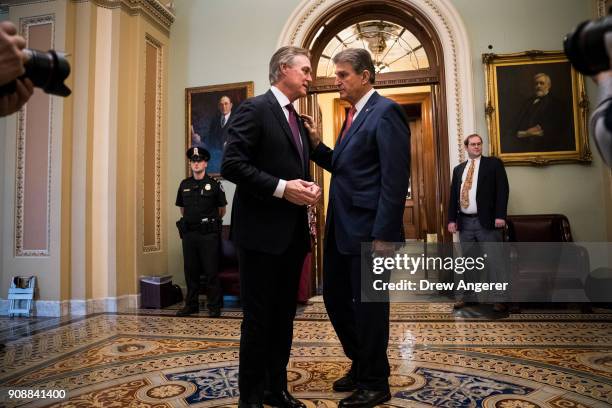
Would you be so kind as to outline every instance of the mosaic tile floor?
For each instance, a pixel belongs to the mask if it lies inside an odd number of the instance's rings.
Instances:
[[[235,406],[238,398],[237,365],[241,312],[236,308],[224,309],[222,319],[209,319],[204,313],[194,317],[176,318],[176,307],[165,310],[139,310],[132,313],[101,314],[73,319],[27,319],[0,317],[0,342],[7,344],[0,352],[0,407],[218,407]],[[560,312],[511,314],[503,319],[478,319],[468,314],[463,319],[452,315],[450,304],[393,304],[389,354],[392,371],[391,382],[393,399],[385,405],[392,407],[472,407],[481,408],[612,407],[612,313],[605,310],[590,314]],[[334,407],[345,394],[332,392],[330,384],[348,369],[348,364],[325,313],[324,305],[318,299],[301,310],[295,324],[295,336],[289,370],[289,390],[312,408]],[[66,398],[54,400],[41,398],[19,399],[6,397],[8,390],[66,390]]]

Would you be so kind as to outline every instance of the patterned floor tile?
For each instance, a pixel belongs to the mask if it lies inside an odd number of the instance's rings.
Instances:
[[[511,315],[503,320],[455,319],[450,303],[426,304],[392,304],[389,355],[391,367],[390,382],[393,398],[385,405],[391,407],[430,407],[460,408],[603,407],[612,405],[612,315],[603,313],[586,315],[568,313]],[[222,319],[209,319],[205,314],[184,318],[174,317],[175,307],[167,310],[135,310],[128,313],[95,315],[76,319],[0,319],[0,335],[7,339],[5,349],[0,352],[0,385],[22,388],[67,390],[67,398],[61,401],[29,400],[9,400],[0,394],[0,406],[15,407],[218,407],[235,406],[238,398],[237,376],[241,313],[239,309],[224,309]],[[314,301],[299,311],[294,328],[294,345],[288,371],[289,389],[311,408],[335,407],[346,394],[334,393],[330,385],[348,370],[349,364],[329,322],[322,302]]]

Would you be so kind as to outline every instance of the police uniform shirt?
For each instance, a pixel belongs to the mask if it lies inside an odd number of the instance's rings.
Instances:
[[[219,217],[218,207],[224,207],[227,203],[225,194],[220,183],[216,180],[206,174],[203,179],[197,180],[192,177],[183,180],[180,185],[177,193],[176,206],[183,207],[184,211],[183,216],[187,222],[199,222],[204,218],[212,218]]]

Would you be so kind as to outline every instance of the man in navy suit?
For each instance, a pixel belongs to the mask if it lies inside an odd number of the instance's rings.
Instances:
[[[209,171],[214,172],[220,172],[221,162],[223,153],[223,149],[226,142],[226,131],[232,112],[233,105],[229,96],[225,95],[219,99],[218,106],[219,113],[211,119],[208,127],[208,131],[204,138],[203,146],[211,152],[211,159],[209,163]]]
[[[463,141],[468,154],[468,160],[454,167],[448,210],[448,230],[451,234],[458,231],[461,243],[472,242],[502,242],[502,229],[505,225],[509,192],[509,185],[506,172],[502,161],[495,157],[482,156],[482,138],[477,134],[472,134]],[[501,303],[496,303],[493,308],[499,312],[505,311],[505,306]],[[455,305],[456,309],[464,306],[464,301],[458,301]],[[490,247],[495,250],[495,246]]]
[[[240,408],[261,408],[263,403],[282,408],[305,408],[304,404],[292,396],[287,389],[287,365],[290,353],[298,287],[301,269],[306,253],[311,249],[306,206],[317,203],[321,194],[320,188],[309,180],[309,140],[292,104],[297,99],[306,95],[311,78],[311,67],[307,50],[295,47],[281,47],[271,58],[269,75],[272,86],[269,92],[243,102],[234,114],[227,128],[227,140],[221,170],[222,176],[237,185],[232,209],[231,236],[237,247],[240,271],[241,297],[244,315],[241,329],[239,371]]]
[[[391,242],[404,241],[403,214],[408,187],[410,163],[410,134],[404,112],[399,105],[374,91],[375,73],[370,53],[363,49],[347,49],[334,56],[336,80],[341,99],[348,101],[351,107],[334,150],[321,143],[312,119],[304,116],[306,126],[309,131],[313,148],[311,159],[332,173],[325,239],[323,296],[328,314],[345,352],[352,362],[351,368],[345,376],[334,382],[333,389],[337,391],[354,391],[350,396],[339,401],[339,408],[369,408],[391,399],[388,379],[390,372],[387,354],[389,331],[389,302],[362,302],[361,297],[361,243],[371,242],[374,251],[388,251]]]

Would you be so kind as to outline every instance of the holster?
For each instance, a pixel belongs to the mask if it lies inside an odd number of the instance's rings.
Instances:
[[[182,218],[176,222],[176,224],[179,234],[179,235],[182,240],[187,231],[187,226],[185,220]]]

